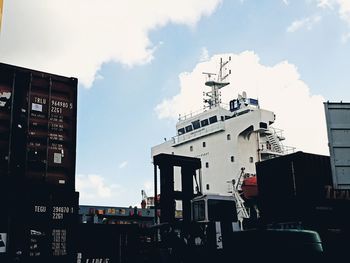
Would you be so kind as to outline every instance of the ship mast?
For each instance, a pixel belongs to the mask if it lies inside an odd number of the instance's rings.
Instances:
[[[205,97],[203,101],[205,102],[204,108],[209,108],[209,109],[220,106],[221,100],[221,93],[219,90],[224,87],[230,84],[229,82],[224,82],[227,77],[231,74],[231,70],[227,70],[229,72],[224,75],[224,69],[226,72],[226,70],[225,66],[231,61],[231,57],[228,58],[230,59],[224,62],[222,58],[220,58],[220,67],[216,82],[215,80],[211,80],[211,76],[214,75],[214,76],[218,74],[212,73],[203,72],[203,74],[207,75],[208,79],[205,83],[205,85],[211,87],[211,91],[202,93]]]

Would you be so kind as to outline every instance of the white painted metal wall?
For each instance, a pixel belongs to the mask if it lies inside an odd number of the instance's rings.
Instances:
[[[245,167],[245,172],[255,174],[255,164],[258,160],[259,138],[259,126],[260,122],[268,123],[273,123],[275,118],[273,112],[261,109],[255,109],[254,111],[223,121],[218,120],[224,125],[224,129],[201,137],[178,144],[175,143],[171,140],[163,143],[152,148],[152,157],[160,153],[164,153],[201,158],[202,166],[202,184],[204,193],[223,194],[228,194],[229,186],[227,182],[233,179],[237,180],[240,174],[242,167]],[[253,127],[252,132],[248,134],[241,133],[251,126]],[[175,177],[175,187],[177,188],[179,184]],[[228,134],[230,134],[230,140],[226,139]],[[232,155],[234,159],[233,163],[231,160]],[[210,167],[205,167],[207,162]],[[209,190],[205,187],[209,184]],[[205,141],[205,147],[202,146]]]

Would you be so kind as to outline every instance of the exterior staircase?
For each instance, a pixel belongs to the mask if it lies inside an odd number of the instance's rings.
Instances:
[[[283,150],[275,134],[266,134],[267,139],[271,146],[271,150],[275,151],[275,152],[283,154]]]

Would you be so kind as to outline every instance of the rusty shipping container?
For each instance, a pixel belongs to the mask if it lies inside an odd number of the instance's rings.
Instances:
[[[77,97],[77,79],[60,76],[0,63],[0,177],[6,177],[19,182],[48,185],[74,190],[75,186],[76,133]]]

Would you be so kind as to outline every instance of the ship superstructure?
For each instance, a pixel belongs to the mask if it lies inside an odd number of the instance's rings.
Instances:
[[[258,99],[248,98],[246,93],[244,92],[235,99],[231,100],[228,107],[221,103],[220,93],[220,89],[229,85],[230,83],[224,81],[231,72],[230,71],[224,76],[224,67],[229,61],[223,62],[221,58],[219,74],[206,73],[209,78],[205,83],[206,86],[211,88],[211,91],[203,93],[207,97],[204,99],[205,107],[201,112],[181,117],[176,125],[177,135],[161,144],[153,147],[151,151],[152,157],[160,153],[164,153],[201,158],[202,165],[201,180],[203,193],[227,194],[233,186],[239,186],[243,167],[245,175],[250,174],[255,174],[255,162],[272,158],[282,155],[293,149],[283,146],[282,142],[284,138],[281,131],[271,127],[275,120],[275,115],[272,111],[261,109]],[[211,80],[212,75],[217,76],[217,80]],[[175,179],[175,186],[180,185]]]

